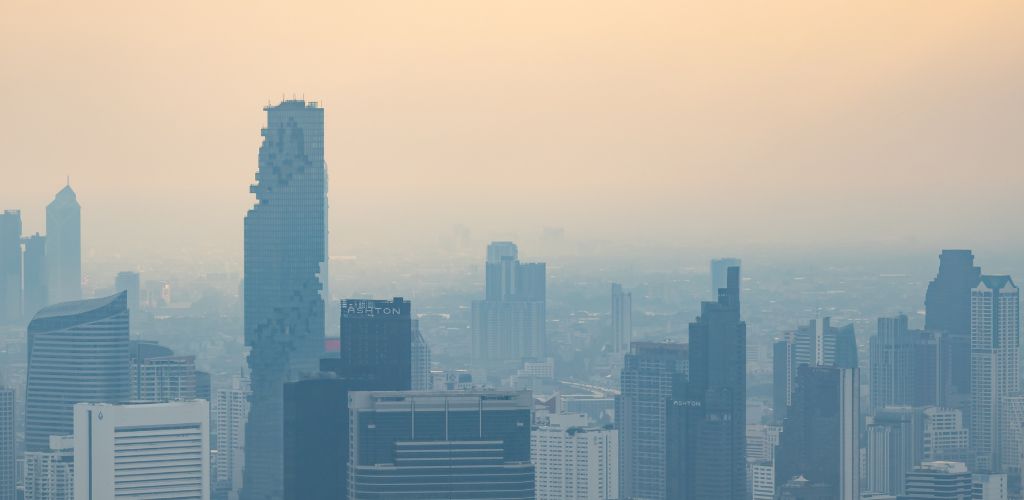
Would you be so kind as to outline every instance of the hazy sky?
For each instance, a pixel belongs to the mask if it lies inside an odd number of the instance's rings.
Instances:
[[[21,208],[28,231],[42,230],[43,208],[69,174],[83,206],[86,251],[131,259],[142,255],[211,252],[241,258],[242,218],[249,205],[265,104],[293,96],[321,101],[326,109],[332,254],[370,245],[403,245],[411,251],[456,224],[468,226],[478,238],[538,233],[543,226],[563,226],[570,237],[744,248],[752,244],[911,244],[927,246],[1024,247],[1021,231],[1024,142],[1024,3],[1017,1],[739,1],[709,2],[513,1],[207,2],[48,2],[5,0],[0,8],[0,208]]]

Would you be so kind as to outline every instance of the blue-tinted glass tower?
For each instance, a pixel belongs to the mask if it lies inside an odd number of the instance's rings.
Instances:
[[[244,230],[244,341],[251,349],[248,360],[252,385],[251,408],[246,429],[246,459],[242,497],[248,499],[279,499],[282,495],[283,383],[299,379],[301,374],[316,372],[324,338],[327,241],[327,190],[324,154],[324,111],[314,102],[290,100],[265,108],[268,122],[262,133],[264,138],[259,153],[259,168],[251,190],[256,196],[256,203],[246,216]]]

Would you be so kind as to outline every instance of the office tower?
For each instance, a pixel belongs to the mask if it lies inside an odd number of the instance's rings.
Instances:
[[[1003,471],[1017,477],[1021,468],[1021,455],[1024,451],[1024,395],[1018,395],[1012,396],[1006,396],[1002,398],[1002,404],[1001,427],[1002,431],[1001,444],[1001,463]]]
[[[521,263],[518,259],[518,250],[515,244],[510,242],[493,242],[488,247],[485,268],[485,300],[472,302],[472,324],[474,357],[486,361],[505,361],[518,360],[525,357],[542,358],[546,352],[546,267],[544,263]]]
[[[750,466],[751,470],[751,496],[752,500],[775,500],[774,473],[774,463],[766,461],[752,463]]]
[[[23,266],[24,271],[23,282],[23,318],[32,318],[37,312],[48,304],[48,278],[46,269],[45,238],[37,233],[22,240],[24,245]]]
[[[605,500],[618,498],[618,432],[613,429],[590,425],[586,414],[557,414],[547,417],[541,425],[534,426],[531,435],[531,461],[536,469],[536,500]]]
[[[340,500],[346,497],[346,482],[343,477],[343,465],[348,459],[348,440],[347,411],[348,385],[345,380],[327,377],[286,383],[284,389],[284,500],[298,500],[313,499]]]
[[[0,386],[0,500],[16,500],[15,462],[16,458],[15,435],[15,390]]]
[[[456,495],[464,499],[535,499],[535,472],[530,457],[532,395],[527,391],[425,392],[386,391],[382,392],[351,392],[349,398],[351,448],[349,454],[349,500],[411,498],[450,498]]]
[[[115,278],[115,282],[114,286],[116,291],[126,291],[128,294],[128,307],[133,316],[137,316],[140,312],[140,301],[139,296],[141,285],[139,272],[124,271],[117,274]]]
[[[922,452],[924,461],[962,461],[967,460],[969,451],[968,430],[964,423],[962,412],[956,408],[928,407],[922,410],[923,416],[923,447]]]
[[[212,404],[212,389],[211,374],[204,371],[196,370],[194,371],[195,379],[195,398],[206,400]]]
[[[324,110],[314,102],[287,100],[276,106],[266,106],[267,126],[263,129],[256,183],[250,187],[257,200],[246,216],[244,231],[244,322],[245,344],[250,347],[248,362],[251,371],[252,401],[246,441],[245,499],[279,499],[282,493],[283,384],[304,374],[316,372],[324,338],[327,261],[327,190],[324,154]]]
[[[48,290],[49,294],[48,304],[77,300],[81,299],[81,224],[80,207],[75,192],[67,184],[46,207],[46,232],[45,247],[47,275],[49,282]]]
[[[238,500],[238,493],[242,486],[244,463],[244,453],[245,427],[249,411],[249,400],[250,388],[248,378],[234,377],[230,388],[217,390],[216,403],[216,439],[217,459],[215,475],[216,491],[225,493],[228,500]]]
[[[351,299],[341,300],[341,361],[345,376],[370,380],[374,390],[410,390],[412,378],[412,334],[411,303],[397,296],[392,300],[371,300]]]
[[[907,500],[972,500],[972,475],[963,462],[934,461],[932,462],[924,462],[906,474],[906,495],[899,498]]]
[[[782,428],[781,426],[777,425],[748,424],[746,427],[746,457],[748,461],[753,463],[767,461],[774,461],[774,455],[775,447],[778,443]]]
[[[50,435],[71,435],[73,428],[73,404],[81,402],[116,402],[128,400],[131,395],[129,368],[129,317],[126,294],[122,292],[107,297],[53,304],[40,310],[28,325],[28,360],[27,375],[25,445],[28,451],[48,451]]]
[[[972,479],[972,500],[1008,500],[1008,479],[1006,474],[973,474]]]
[[[820,321],[812,320],[807,324],[787,333],[773,344],[773,414],[776,421],[781,423],[786,415],[787,408],[792,402],[792,396],[798,367],[802,365],[815,366],[833,366],[843,368],[858,368],[858,358],[855,332],[852,324],[841,327],[831,327],[831,318],[825,317]]]
[[[22,224],[20,210],[5,210],[0,215],[0,324],[14,324],[20,321],[22,309],[22,259],[21,244]]]
[[[429,346],[421,333],[418,320],[412,320],[411,377],[411,390],[432,390],[431,362],[431,351]]]
[[[970,403],[971,349],[971,291],[978,283],[981,277],[981,268],[974,265],[974,257],[970,250],[943,250],[939,257],[940,263],[937,275],[928,285],[925,301],[925,330],[944,334],[943,361],[948,367],[949,385],[945,403],[967,411]]]
[[[870,386],[871,411],[889,406],[934,406],[943,402],[945,393],[943,379],[946,369],[941,362],[940,336],[924,331],[907,329],[907,316],[901,315],[891,318],[878,318],[877,334],[869,340]]]
[[[1020,389],[1020,338],[1019,291],[1009,276],[992,276],[984,275],[970,293],[971,319],[971,398],[970,443],[975,456],[973,471],[979,473],[997,473],[1002,471],[1001,458],[1003,437],[1002,406],[1003,397],[1017,395]]]
[[[710,264],[711,290],[711,296],[713,300],[717,300],[720,289],[727,287],[728,269],[731,267],[741,268],[741,260],[737,258],[726,257],[722,258],[712,259]]]
[[[630,353],[626,354],[620,376],[621,395],[616,398],[616,423],[619,433],[619,498],[638,498],[665,499],[667,438],[666,413],[666,403],[672,392],[674,379],[681,374],[686,375],[689,361],[687,345],[675,343],[632,342]]]
[[[859,500],[859,380],[857,369],[822,366],[814,367],[802,364],[799,369],[792,405],[785,421],[780,443],[776,451],[776,487],[781,488],[794,478],[803,477],[811,484],[826,484],[830,497],[839,500]]]
[[[74,475],[75,499],[95,500],[121,498],[209,500],[209,410],[207,400],[196,400],[185,402],[112,404],[106,403],[77,403],[74,408]]]
[[[130,378],[132,390],[132,400],[152,402],[185,401],[197,398],[196,374],[194,356],[164,356],[162,357],[151,357],[139,360],[132,360],[130,368]]]
[[[613,351],[618,353],[623,352],[627,352],[632,341],[632,298],[631,293],[625,292],[620,284],[616,283],[612,283],[612,298],[611,311],[613,342]]]
[[[671,431],[669,437],[674,446],[673,433],[677,433],[687,457],[668,465],[670,480],[682,481],[679,499],[719,498],[739,500],[747,497],[746,459],[746,326],[740,315],[740,268],[731,266],[727,272],[726,288],[719,289],[717,302],[702,302],[700,316],[689,325],[688,380],[674,388],[671,405],[684,410],[686,414],[670,414],[667,420]]]
[[[24,456],[24,500],[74,500],[74,471],[73,436],[50,436],[50,449],[46,451],[26,452]]]
[[[866,488],[868,492],[895,495],[904,495],[906,473],[923,460],[923,414],[919,409],[908,407],[888,407],[876,410],[873,416],[868,417],[866,425],[867,444],[866,457]]]

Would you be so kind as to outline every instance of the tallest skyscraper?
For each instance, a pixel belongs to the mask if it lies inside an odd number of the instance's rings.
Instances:
[[[324,154],[324,112],[315,102],[289,100],[266,108],[268,123],[264,129],[255,184],[250,188],[258,201],[245,217],[244,300],[244,321],[245,343],[251,348],[248,361],[251,371],[251,408],[246,431],[245,473],[242,497],[248,499],[281,499],[283,480],[283,383],[297,379],[300,374],[316,372],[324,338],[327,252],[327,190]]]

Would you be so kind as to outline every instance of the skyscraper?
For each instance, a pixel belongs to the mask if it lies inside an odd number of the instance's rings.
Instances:
[[[130,375],[132,390],[132,400],[152,402],[185,401],[197,398],[197,381],[194,356],[167,356],[132,360]]]
[[[970,293],[971,371],[971,399],[970,444],[975,456],[972,472],[1002,473],[1001,459],[1004,424],[1002,420],[1004,397],[1017,395],[1020,389],[1020,315],[1019,290],[1009,276],[994,276],[984,275]]]
[[[531,433],[531,461],[536,469],[537,500],[605,500],[618,498],[618,436],[616,430],[604,427],[592,426],[585,414],[552,414],[539,425],[534,426]]]
[[[350,500],[380,500],[402,498],[446,498],[530,500],[535,498],[534,467],[530,462],[531,414],[533,399],[529,392],[498,391],[436,392],[350,392],[349,402],[351,442],[348,491]]]
[[[627,352],[632,341],[632,298],[631,293],[625,292],[620,284],[616,283],[612,283],[611,317],[612,321],[613,347],[614,352]]]
[[[838,500],[859,500],[859,467],[859,378],[856,368],[844,368],[801,365],[799,369],[792,405],[786,417],[780,443],[776,453],[776,488],[780,489],[794,478],[802,477],[814,484],[824,485],[830,498]]]
[[[478,359],[486,361],[514,361],[525,357],[542,358],[546,355],[546,265],[542,263],[521,263],[518,259],[518,250],[515,244],[510,242],[493,242],[488,247],[485,268],[485,300],[472,302],[472,323],[474,354]]]
[[[954,461],[961,462],[969,458],[969,432],[964,423],[962,412],[955,408],[928,407],[923,409],[923,461]]]
[[[351,299],[341,300],[341,351],[342,375],[352,379],[369,380],[375,390],[407,390],[411,388],[412,336],[411,303],[397,296],[392,300],[371,300]]]
[[[50,436],[50,449],[46,451],[29,451],[24,454],[24,500],[74,500],[74,472],[73,435],[67,436]]]
[[[420,330],[418,320],[412,320],[411,378],[411,390],[432,390],[431,362],[431,350]]]
[[[22,259],[21,244],[22,224],[20,210],[5,210],[0,215],[0,324],[14,324],[20,321],[22,310]]]
[[[712,301],[717,300],[719,290],[727,286],[728,270],[731,267],[741,267],[741,260],[737,258],[727,257],[712,259],[710,265],[710,275],[711,295]]]
[[[674,388],[671,407],[686,410],[685,415],[675,411],[668,419],[668,424],[683,446],[686,457],[668,465],[670,478],[680,482],[678,498],[690,500],[709,498],[739,500],[747,498],[746,461],[746,323],[741,319],[740,298],[740,268],[728,267],[725,287],[718,290],[718,300],[702,302],[700,316],[689,325],[689,359],[687,380]]]
[[[133,317],[137,317],[140,311],[140,299],[139,294],[141,285],[140,280],[140,276],[139,272],[126,271],[116,274],[114,286],[116,291],[127,291],[128,295],[128,306]]]
[[[781,422],[785,417],[788,405],[790,405],[798,367],[802,365],[813,366],[833,366],[845,368],[858,368],[858,358],[855,332],[852,324],[839,327],[832,327],[830,317],[825,317],[820,320],[813,320],[791,332],[787,332],[783,338],[775,342],[773,348],[773,410],[776,421]]]
[[[0,386],[0,500],[16,500],[15,462],[16,458],[15,437],[15,390]]]
[[[46,208],[46,265],[49,284],[48,289],[49,295],[48,304],[77,300],[81,298],[81,283],[82,279],[81,262],[81,222],[80,207],[75,193],[68,184],[56,194],[55,198]]]
[[[950,385],[947,403],[960,408],[966,411],[971,389],[970,379],[971,371],[971,291],[979,282],[981,275],[981,268],[974,265],[974,257],[970,250],[943,250],[939,257],[940,263],[937,275],[928,285],[925,301],[925,330],[944,333],[946,337],[943,352],[944,363],[948,366]]]
[[[248,400],[250,392],[249,379],[234,377],[230,387],[218,390],[215,407],[216,423],[216,441],[217,457],[215,483],[217,492],[225,492],[228,500],[238,500],[238,493],[243,484],[245,427],[248,416],[250,404]]]
[[[904,314],[891,318],[878,318],[877,334],[869,340],[870,386],[871,411],[890,406],[933,406],[944,403],[947,369],[942,363],[940,342],[943,336],[920,330],[907,330],[908,318]]]
[[[902,495],[905,491],[905,475],[923,460],[923,415],[919,409],[904,406],[877,409],[866,423],[867,446],[866,455],[866,487],[869,492],[879,494]]]
[[[48,280],[46,265],[45,238],[37,233],[23,239],[24,246],[23,267],[24,271],[23,284],[23,318],[32,318],[35,314],[49,303]]]
[[[129,379],[129,317],[126,294],[122,292],[108,297],[52,304],[39,311],[28,325],[28,356],[26,402],[26,449],[30,451],[48,451],[50,435],[67,436],[73,432],[73,404],[80,402],[116,402],[128,400],[131,394]]]
[[[936,461],[937,462],[925,462],[908,473],[906,477],[906,496],[899,498],[909,500],[972,500],[972,475],[964,463]]]
[[[345,380],[332,377],[325,377],[286,383],[284,389],[284,500],[303,500],[310,499],[341,500],[347,498],[347,482],[343,476],[343,465],[348,459],[348,385]]]
[[[616,400],[616,422],[619,432],[619,485],[620,489],[619,498],[665,499],[667,438],[666,413],[666,403],[672,394],[674,380],[681,375],[685,376],[688,364],[687,345],[679,343],[632,342],[630,353],[625,355],[623,368],[620,375],[621,394]]]
[[[263,129],[256,183],[250,188],[258,200],[246,216],[244,232],[244,322],[245,344],[251,348],[248,359],[252,382],[251,410],[247,426],[244,499],[280,499],[282,492],[283,383],[317,370],[324,337],[327,257],[327,188],[324,155],[324,110],[314,102],[287,100],[276,106],[266,106],[267,126]]]
[[[209,412],[207,400],[184,402],[114,404],[98,403],[78,403],[74,408],[75,499],[98,500],[121,498],[156,499],[209,500]]]

